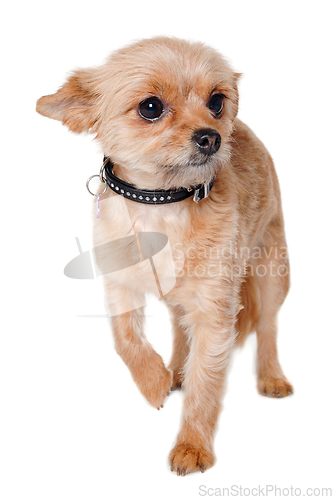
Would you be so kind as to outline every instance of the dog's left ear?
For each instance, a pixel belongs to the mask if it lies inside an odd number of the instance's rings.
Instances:
[[[63,124],[67,125],[70,130],[79,133],[85,131],[96,131],[94,128],[98,119],[98,115],[96,105],[98,98],[98,94],[96,90],[95,70],[89,70],[76,71],[58,91],[54,94],[41,97],[37,102],[36,108],[37,112],[47,117],[62,121]]]
[[[232,100],[233,102],[233,119],[237,116],[238,110],[239,98],[238,85],[238,81],[242,75],[243,74],[239,73],[234,72],[233,77],[233,93],[234,95]]]

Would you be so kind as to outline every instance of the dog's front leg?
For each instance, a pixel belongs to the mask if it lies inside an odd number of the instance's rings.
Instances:
[[[144,308],[142,307],[112,317],[112,323],[116,349],[129,369],[133,379],[137,385],[140,391],[146,398],[151,405],[159,409],[162,405],[165,398],[169,392],[172,382],[172,373],[166,368],[160,355],[156,353],[144,335]],[[119,291],[120,297],[124,297],[124,291]]]
[[[234,330],[235,316],[230,309],[221,306],[212,300],[208,307],[199,308],[200,298],[197,303],[192,305],[193,309],[183,318],[183,322],[187,324],[191,342],[190,353],[186,364],[184,384],[185,389],[183,423],[175,446],[170,454],[171,470],[176,470],[178,475],[182,475],[199,470],[203,472],[207,468],[211,467],[214,461],[213,446],[213,438],[220,407],[220,402],[223,392],[228,361],[235,341],[235,334]]]

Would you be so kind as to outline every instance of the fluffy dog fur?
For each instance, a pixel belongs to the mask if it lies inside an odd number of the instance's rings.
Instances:
[[[92,132],[114,164],[114,174],[141,189],[165,189],[189,188],[210,180],[215,174],[215,183],[209,197],[197,204],[190,198],[178,203],[155,206],[140,204],[122,198],[108,190],[104,201],[121,199],[122,203],[112,205],[112,211],[103,213],[96,221],[94,231],[95,247],[108,240],[115,240],[133,232],[157,231],[167,235],[172,248],[174,261],[178,264],[176,286],[163,298],[171,311],[174,333],[174,349],[169,369],[145,338],[142,299],[145,292],[153,291],[145,277],[146,267],[134,276],[132,270],[124,271],[119,278],[116,272],[105,277],[106,300],[113,312],[112,323],[117,351],[127,365],[140,391],[154,407],[160,408],[171,388],[185,388],[183,422],[175,447],[170,454],[171,469],[182,475],[211,467],[214,461],[213,438],[225,384],[225,377],[229,358],[235,344],[252,331],[256,330],[258,342],[258,391],[267,396],[282,397],[292,393],[292,388],[283,373],[278,360],[276,340],[276,315],[287,294],[289,285],[289,269],[278,181],[270,155],[252,131],[236,117],[238,109],[238,76],[216,51],[200,43],[190,43],[183,40],[163,37],[142,41],[117,51],[100,67],[75,72],[56,94],[42,97],[37,104],[37,111],[43,115],[62,121],[72,132]],[[201,129],[215,129],[221,136],[221,148],[210,157],[203,156],[192,139],[194,133]],[[152,122],[144,120],[138,113],[139,103],[154,95],[163,102],[164,112],[160,118]],[[213,92],[225,95],[221,117],[216,118],[206,104]],[[159,263],[167,274],[172,267],[169,261]],[[222,268],[228,272],[209,272]]]

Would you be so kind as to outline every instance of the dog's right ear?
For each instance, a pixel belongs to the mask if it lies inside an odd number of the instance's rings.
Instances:
[[[85,131],[96,131],[94,128],[98,119],[98,113],[96,108],[96,104],[99,96],[96,88],[95,69],[88,70],[76,71],[58,91],[54,94],[41,97],[37,102],[36,108],[37,112],[44,116],[61,121],[72,131],[79,133]]]

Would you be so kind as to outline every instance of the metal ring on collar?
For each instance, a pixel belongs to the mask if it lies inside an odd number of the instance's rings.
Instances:
[[[101,196],[105,193],[107,189],[107,185],[105,179],[104,181],[104,177],[102,181],[100,175],[95,174],[88,178],[88,179],[86,182],[86,186],[89,193],[94,196]],[[94,193],[90,191],[89,186],[90,181],[95,177],[98,177],[105,185],[103,192],[99,193]]]

